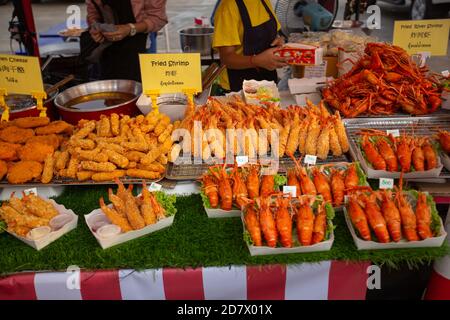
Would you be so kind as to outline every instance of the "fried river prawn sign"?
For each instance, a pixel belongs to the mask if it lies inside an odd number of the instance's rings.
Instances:
[[[394,44],[406,50],[410,54],[428,53],[433,56],[443,56],[447,55],[447,50],[449,33],[450,19],[445,19],[443,20],[425,20],[403,21],[395,21],[393,41]]]
[[[187,91],[194,93],[202,92],[200,53],[181,53],[179,54],[139,54],[143,89],[144,93],[153,92],[157,92],[157,94],[186,92]]]

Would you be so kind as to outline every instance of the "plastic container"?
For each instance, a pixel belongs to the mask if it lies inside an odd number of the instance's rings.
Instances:
[[[179,93],[175,94],[169,94],[161,95],[157,100],[158,106],[160,112],[169,116],[172,122],[183,119],[187,105],[187,100],[184,94]],[[142,94],[137,101],[136,105],[141,112],[145,115],[152,111],[152,103],[150,98],[146,95]]]

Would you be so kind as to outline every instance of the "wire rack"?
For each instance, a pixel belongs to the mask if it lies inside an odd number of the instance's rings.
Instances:
[[[203,164],[184,164],[176,165],[171,162],[168,166],[166,173],[165,178],[171,180],[195,180],[201,177],[202,174],[208,170],[208,168],[212,164],[201,163]],[[279,172],[282,173],[295,166],[294,162],[291,158],[287,157],[282,157],[279,162]],[[322,160],[318,159],[317,165],[328,163],[343,162],[348,162],[350,158],[349,154],[338,157],[334,157],[330,156],[326,160]],[[300,157],[300,154],[295,155],[297,159]]]
[[[344,119],[353,155],[358,147],[357,141],[358,137],[357,132],[363,129],[375,129],[383,131],[390,130],[399,130],[401,134],[413,135],[418,137],[435,135],[438,129],[450,130],[450,114],[435,114],[432,116],[414,117],[364,118]],[[443,168],[439,178],[450,179],[450,173],[447,169]]]
[[[111,185],[116,183],[112,181],[101,181],[97,182],[92,180],[80,181],[68,178],[54,178],[51,183],[45,184],[38,182],[33,182],[33,181],[22,184],[10,184],[7,180],[0,181],[0,187],[14,186],[15,187],[46,187],[69,186],[77,186],[100,185]],[[119,178],[124,184],[142,184],[143,180],[148,185],[153,182],[159,182],[165,177],[163,176],[158,179],[151,179],[133,178],[129,177]]]

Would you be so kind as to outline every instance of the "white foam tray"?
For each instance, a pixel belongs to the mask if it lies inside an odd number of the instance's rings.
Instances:
[[[8,231],[7,232],[16,238],[27,244],[35,249],[39,251],[69,232],[77,227],[78,217],[72,210],[65,208],[65,206],[56,203],[54,200],[50,199],[49,201],[57,210],[61,214],[67,214],[73,216],[73,219],[68,223],[58,230],[51,232],[46,236],[37,240],[31,240],[17,235]]]
[[[217,208],[217,209],[212,208],[208,208],[204,206],[204,208],[209,218],[221,218],[240,217],[241,215],[241,210],[235,209],[230,210],[228,211]]]
[[[301,253],[320,252],[325,251],[329,251],[332,247],[334,240],[334,229],[331,234],[329,239],[313,245],[307,246],[300,246],[289,248],[280,247],[274,248],[266,246],[255,246],[247,244],[247,246],[251,256],[270,255],[284,254]],[[243,214],[241,214],[241,219],[243,226],[243,230],[247,230],[246,228]],[[297,236],[295,231],[293,234],[293,241],[298,241]]]
[[[172,225],[174,219],[174,215],[159,221],[153,225],[149,225],[139,230],[135,230],[124,233],[121,233],[114,237],[106,238],[100,237],[97,233],[92,230],[92,227],[89,221],[90,217],[96,215],[105,215],[101,209],[97,209],[84,216],[87,224],[91,232],[97,240],[100,245],[104,249],[106,249],[116,245],[124,243],[129,241],[146,235],[168,227]]]
[[[356,143],[356,153],[357,161],[359,161],[363,170],[366,172],[368,178],[373,179],[386,178],[399,179],[401,172],[391,172],[383,170],[375,170],[370,167],[363,155],[359,147]],[[438,178],[444,166],[441,161],[440,157],[437,157],[438,167],[434,169],[418,172],[414,172],[404,173],[404,179],[417,179]]]
[[[380,243],[373,241],[367,241],[362,239],[358,237],[354,227],[352,223],[346,208],[344,206],[344,213],[346,222],[351,234],[355,244],[358,250],[369,250],[392,249],[413,248],[436,247],[441,247],[447,235],[441,217],[440,220],[440,226],[441,234],[437,237],[429,238],[424,240],[416,241],[408,241],[403,238],[398,242]]]

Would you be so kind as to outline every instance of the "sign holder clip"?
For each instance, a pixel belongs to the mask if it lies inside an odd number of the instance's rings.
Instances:
[[[183,92],[186,96],[188,101],[188,105],[193,105],[194,103],[194,95],[198,93],[197,90],[191,88],[187,88],[183,90]]]
[[[160,90],[146,90],[145,93],[148,97],[150,97],[152,104],[152,112],[156,113],[154,114],[159,114],[159,108],[157,102],[157,98],[158,98],[160,94]]]
[[[3,110],[1,118],[1,121],[9,121],[9,116],[10,110],[7,104],[6,105],[5,97],[7,94],[7,90],[3,88],[0,88],[0,108],[4,109]]]
[[[46,112],[47,110],[48,109],[43,106],[43,100],[46,99],[47,95],[45,92],[39,91],[33,91],[31,94],[33,98],[35,98],[37,102],[37,110],[40,110],[39,117],[45,117],[47,116]]]

